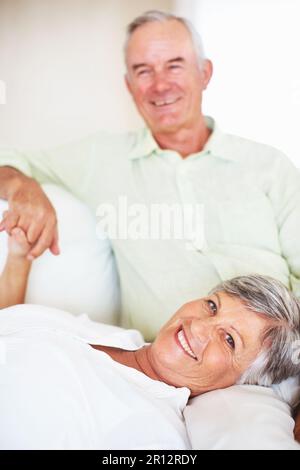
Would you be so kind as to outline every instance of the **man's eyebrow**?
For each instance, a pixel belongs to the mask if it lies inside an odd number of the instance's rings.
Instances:
[[[135,71],[140,68],[145,67],[146,67],[149,65],[145,63],[139,63],[137,64],[133,64],[132,67],[133,71]]]
[[[183,63],[181,62],[185,62],[185,59],[184,58],[179,56],[179,57],[174,58],[167,61],[167,63],[179,62]]]
[[[235,331],[239,337],[241,341],[244,348],[245,348],[245,344],[242,336],[240,333],[234,326],[230,325],[231,329]],[[215,297],[216,295],[218,302],[218,306],[220,310],[222,306],[220,297],[218,293],[215,293]]]
[[[137,63],[132,65],[132,70],[135,71],[139,69],[140,68],[147,67],[150,65],[146,63]],[[186,61],[185,60],[183,57],[178,56],[178,57],[173,58],[167,61],[168,64],[175,63],[173,62],[178,62],[182,63]]]

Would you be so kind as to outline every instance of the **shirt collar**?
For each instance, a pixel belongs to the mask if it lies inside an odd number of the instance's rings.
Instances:
[[[152,155],[156,151],[161,151],[151,132],[149,128],[143,128],[135,134],[135,138],[134,147],[129,154],[129,158],[133,160],[138,159]]]
[[[149,128],[144,128],[135,135],[135,144],[133,149],[129,154],[129,158],[132,160],[148,157],[155,153],[162,153],[166,150],[161,149],[155,140]],[[207,126],[212,132],[209,138],[201,152],[199,154],[209,153],[221,158],[230,159],[224,155],[224,141],[225,135],[219,128],[213,118],[206,116],[205,121]],[[197,154],[193,154],[196,156]]]

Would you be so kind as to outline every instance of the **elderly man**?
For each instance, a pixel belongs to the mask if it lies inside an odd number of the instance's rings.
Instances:
[[[119,271],[122,293],[122,313],[123,325],[140,329],[148,340],[152,340],[161,326],[182,303],[206,294],[213,286],[226,279],[254,272],[275,277],[300,295],[300,245],[298,236],[300,225],[300,174],[278,150],[243,139],[223,134],[211,119],[202,115],[202,96],[212,76],[212,63],[204,56],[200,39],[194,29],[186,20],[158,12],[149,12],[129,24],[126,46],[127,86],[146,124],[146,128],[137,133],[121,136],[111,136],[99,133],[76,143],[47,151],[27,153],[2,149],[0,153],[0,197],[9,200],[9,210],[1,221],[0,229],[9,232],[16,226],[22,228],[32,246],[31,258],[39,257],[48,247],[54,255],[59,253],[55,212],[38,183],[53,182],[64,186],[89,205],[96,214],[103,215],[107,206],[113,209],[116,217],[111,217],[106,227],[110,236]],[[197,229],[187,234],[184,230],[174,235],[172,231],[179,218],[150,219],[149,225],[152,230],[155,220],[164,233],[142,235],[146,222],[140,224],[140,232],[129,229],[124,234],[121,217],[134,217],[144,208],[150,216],[154,207],[191,209],[199,215]]]

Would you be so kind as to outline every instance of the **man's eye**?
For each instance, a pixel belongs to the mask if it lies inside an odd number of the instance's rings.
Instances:
[[[207,302],[211,311],[214,315],[217,313],[217,306],[215,302],[211,300],[208,300]]]
[[[235,349],[235,342],[231,335],[230,334],[226,334],[226,341],[232,349]]]
[[[145,75],[150,72],[149,71],[149,70],[144,69],[146,70],[141,70],[138,72],[138,76]]]

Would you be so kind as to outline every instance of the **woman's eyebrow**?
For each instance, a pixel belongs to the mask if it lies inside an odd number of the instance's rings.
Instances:
[[[240,339],[243,346],[243,348],[245,348],[245,344],[242,336],[240,333],[234,326],[230,325],[231,329],[232,329],[236,332]]]
[[[232,325],[230,325],[230,328],[236,332],[236,333],[239,337],[243,346],[244,349],[245,347],[245,343],[242,336],[238,330]],[[215,295],[218,301],[218,307],[220,310],[222,306],[221,299],[218,293],[215,293]]]
[[[219,297],[218,293],[215,293],[216,298],[217,296],[218,304],[218,309],[220,310],[222,306],[220,296]]]

